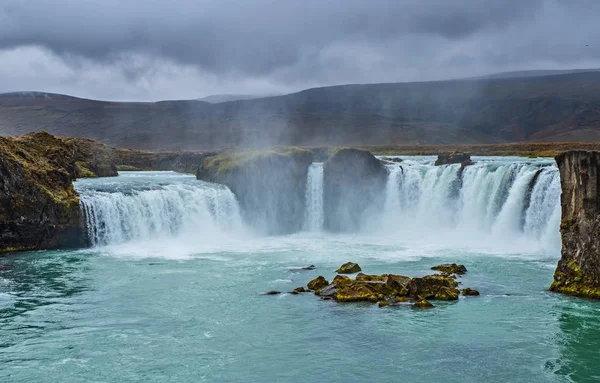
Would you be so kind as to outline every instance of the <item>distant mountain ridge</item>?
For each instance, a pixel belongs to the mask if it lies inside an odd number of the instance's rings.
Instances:
[[[212,95],[197,99],[197,101],[203,101],[211,103],[217,103],[233,101],[245,100],[249,100],[259,98],[263,96],[250,95],[244,94],[219,94],[217,95]]]
[[[180,149],[193,150],[255,147],[277,145],[307,145],[456,144],[494,143],[522,141],[600,141],[600,71],[576,71],[572,73],[503,78],[487,78],[404,83],[360,84],[314,88],[287,95],[214,103],[200,101],[120,102],[98,101],[40,92],[22,92],[0,95],[0,135],[19,135],[33,131],[45,130],[53,134],[98,139],[112,146],[142,149]]]

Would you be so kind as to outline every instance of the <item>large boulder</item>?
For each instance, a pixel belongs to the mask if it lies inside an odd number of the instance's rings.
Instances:
[[[461,152],[452,152],[450,153],[440,153],[436,161],[435,162],[435,166],[445,165],[452,164],[460,164],[464,167],[472,164],[471,158],[470,154]]]
[[[459,265],[455,263],[451,263],[453,264],[443,264],[431,267],[432,270],[439,271],[443,274],[452,274],[461,275],[466,273],[467,271],[466,267],[463,265]]]
[[[600,200],[599,196],[600,168],[600,152],[570,151],[557,156],[556,160],[560,174],[562,192],[561,197],[562,220],[561,224],[562,246],[562,254],[554,275],[554,281],[549,290],[569,295],[600,299]]]
[[[308,151],[295,148],[280,149],[257,152],[223,154],[205,158],[199,167],[197,173],[197,179],[211,182],[220,183],[228,186],[238,199],[245,220],[255,229],[271,234],[283,234],[290,233],[300,230],[303,223],[305,208],[305,191],[308,169],[312,162],[312,154]]]
[[[383,164],[368,151],[353,149],[341,149],[331,156],[324,164],[324,225],[326,229],[337,232],[350,232],[359,230],[365,223],[371,212],[382,210],[385,197],[385,186],[387,179],[387,170]]]
[[[336,271],[336,273],[341,274],[352,274],[360,272],[362,270],[360,266],[358,264],[351,262],[347,262],[339,267]]]
[[[39,132],[15,138],[0,137],[0,252],[4,252],[85,246],[85,233],[83,219],[79,204],[79,199],[72,183],[77,173],[73,146],[45,132]]]
[[[411,280],[410,293],[414,298],[419,298],[441,300],[457,300],[460,292],[457,288],[458,284],[455,280],[449,277],[441,275],[430,275],[419,278],[414,278]]]

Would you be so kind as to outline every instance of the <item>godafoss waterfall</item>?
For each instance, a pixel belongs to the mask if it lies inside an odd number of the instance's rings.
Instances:
[[[281,172],[222,174],[226,163],[212,164],[220,170],[200,169],[197,177],[169,172],[122,172],[118,177],[76,180],[88,248],[14,254],[0,259],[0,377],[7,382],[35,382],[50,376],[61,382],[99,381],[280,382],[361,382],[369,380],[438,382],[568,382],[597,381],[600,343],[600,307],[597,303],[548,292],[560,254],[561,183],[554,160],[510,157],[477,157],[469,167],[458,164],[435,166],[433,157],[403,157],[401,162],[363,160],[363,170],[352,171],[342,165],[301,159],[303,166],[280,159],[258,159]],[[434,273],[430,268],[441,263],[463,263],[469,271],[456,279],[460,286],[479,290],[479,297],[462,296],[457,300],[433,300],[434,309],[415,309],[409,302],[380,307],[369,302],[339,303],[308,293],[288,293],[321,275],[331,282],[339,266],[348,261],[357,262],[366,274],[392,273],[416,277]]]

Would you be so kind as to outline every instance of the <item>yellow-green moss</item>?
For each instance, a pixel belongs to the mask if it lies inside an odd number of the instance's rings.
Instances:
[[[146,169],[142,169],[134,166],[128,165],[117,165],[117,170],[120,171],[143,171]]]
[[[78,176],[84,178],[96,178],[97,176],[94,172],[87,168],[85,163],[81,161],[76,161],[77,173]]]
[[[307,150],[295,147],[281,147],[267,150],[220,154],[204,159],[202,163],[203,167],[211,170],[218,174],[230,173],[235,169],[251,161],[257,160],[274,154],[285,156],[294,156],[309,153]]]

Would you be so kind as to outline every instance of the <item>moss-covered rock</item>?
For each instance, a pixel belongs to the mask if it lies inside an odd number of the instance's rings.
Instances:
[[[348,262],[340,266],[336,271],[336,273],[341,274],[352,274],[360,272],[362,270],[358,264],[352,262]]]
[[[289,293],[294,295],[307,292],[309,291],[305,289],[305,288],[301,286],[294,289]]]
[[[72,182],[76,175],[75,163],[72,146],[59,139],[44,132],[40,132],[14,138],[0,137],[0,252],[7,252],[81,246],[85,244],[84,226],[79,204],[79,198],[73,187]]]
[[[205,158],[201,163],[197,172],[197,179],[206,181],[220,183],[228,186],[238,199],[244,218],[252,227],[270,234],[282,234],[295,232],[301,229],[303,224],[305,208],[305,191],[308,169],[312,162],[312,154],[308,151],[296,148],[281,148],[277,149],[255,152],[221,154]]]
[[[560,173],[562,194],[561,198],[562,220],[561,225],[562,247],[561,259],[558,263],[550,290],[570,295],[596,299],[600,299],[600,196],[600,152],[570,151],[557,156],[556,160]]]
[[[469,288],[466,288],[461,291],[461,292],[463,296],[479,296],[480,294],[478,290],[473,289]]]
[[[361,273],[360,273],[356,275],[355,280],[360,281],[371,281],[384,282],[388,279],[386,275],[373,275]]]
[[[75,162],[75,178],[104,177],[112,177],[118,175],[117,166],[117,157],[116,150],[104,144],[94,140],[79,138],[63,138],[62,140],[71,147],[72,153],[72,157]]]
[[[457,288],[458,284],[454,279],[443,275],[430,275],[419,278],[414,278],[411,280],[410,293],[414,298],[436,299],[445,300],[453,300],[458,299],[459,292]]]
[[[453,264],[443,264],[431,267],[432,270],[439,271],[442,273],[447,274],[452,274],[461,275],[466,273],[467,271],[466,267],[463,265],[459,265],[455,263],[451,263]]]
[[[424,309],[433,308],[434,306],[434,305],[425,299],[422,298],[418,300],[413,304],[413,307],[418,308]]]
[[[319,276],[309,282],[308,282],[307,286],[309,290],[318,291],[330,284],[329,283],[323,276]]]
[[[355,302],[366,301],[375,303],[384,297],[375,293],[366,283],[362,282],[352,282],[354,283],[340,287],[337,293],[334,297],[335,300],[339,302]]]
[[[390,303],[386,301],[382,301],[378,303],[378,307],[383,308],[381,307],[386,307],[390,305]]]
[[[145,151],[125,149],[118,149],[116,152],[118,165],[123,171],[132,170],[141,171],[139,170],[150,171],[174,171],[182,173],[196,174],[199,167],[203,160],[209,157],[217,155],[215,152],[201,152],[179,151]]]
[[[324,225],[326,229],[337,232],[349,232],[356,231],[362,228],[371,212],[382,210],[384,201],[385,186],[387,179],[387,170],[383,164],[368,151],[353,149],[340,149],[331,156],[324,164],[324,183],[323,187],[324,219]]]
[[[338,286],[341,286],[346,285],[352,282],[353,281],[350,277],[343,275],[336,275],[332,281],[332,283]]]

